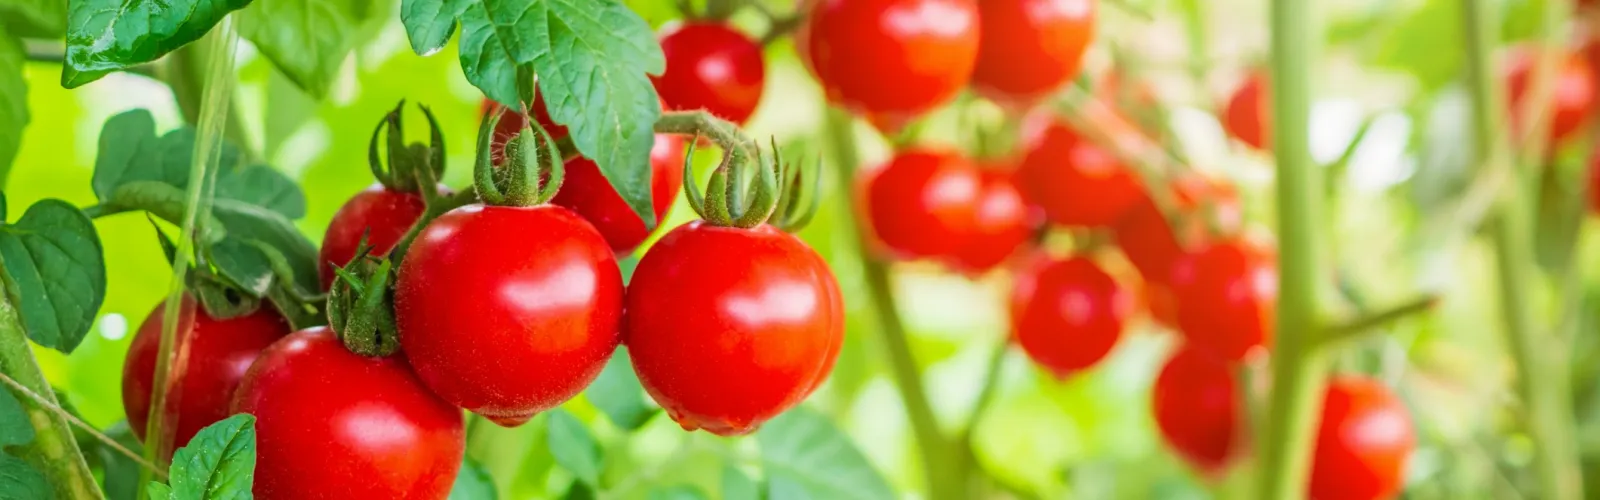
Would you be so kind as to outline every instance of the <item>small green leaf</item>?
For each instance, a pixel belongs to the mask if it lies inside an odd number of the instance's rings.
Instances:
[[[32,500],[53,498],[53,492],[43,474],[23,460],[5,453],[0,453],[0,499],[13,500]]]
[[[647,498],[649,500],[708,500],[707,496],[701,489],[688,485],[673,485],[673,486],[657,488],[650,491]]]
[[[306,201],[303,193],[297,184],[282,173],[266,165],[253,165],[226,172],[230,175],[217,179],[216,197],[230,200],[234,200],[261,207],[278,213],[291,220],[304,217],[306,210]]]
[[[270,260],[260,249],[243,239],[236,237],[227,237],[206,249],[211,265],[215,267],[218,275],[226,279],[233,286],[256,298],[263,297],[272,283],[273,275]]]
[[[171,493],[179,498],[217,500],[250,499],[256,459],[256,437],[254,428],[255,418],[248,414],[236,414],[201,430],[188,444],[174,453],[169,474]]]
[[[444,47],[456,30],[457,21],[474,2],[470,0],[402,0],[401,13],[402,23],[406,29],[412,48],[417,54],[426,56],[436,52]]]
[[[20,149],[23,131],[30,119],[27,103],[27,87],[23,72],[23,67],[26,59],[22,41],[8,34],[6,26],[0,25],[0,187],[4,186],[12,165]],[[4,19],[6,15],[0,15],[0,19]],[[0,1],[0,6],[6,4]],[[0,14],[5,10],[0,8]]]
[[[352,50],[368,0],[270,0],[256,3],[245,10],[239,21],[240,35],[254,44],[261,53],[300,88],[318,99],[324,98],[342,63]]]
[[[318,249],[291,222],[281,214],[260,206],[228,200],[216,200],[213,206],[213,215],[227,228],[230,239],[236,237],[270,247],[280,253],[294,275],[294,283],[301,291],[310,292],[320,290],[320,283],[317,272]],[[268,255],[268,264],[273,256]]]
[[[166,485],[158,482],[151,481],[147,486],[148,495],[151,500],[170,500],[173,496],[173,490]]]
[[[643,389],[632,368],[626,347],[622,347],[615,352],[599,376],[586,390],[586,398],[598,408],[620,429],[632,431],[642,426],[660,410],[647,404]]]
[[[548,446],[557,463],[583,481],[590,485],[598,485],[598,480],[601,469],[601,447],[582,422],[565,410],[558,408],[549,412],[548,421]]]
[[[33,38],[61,38],[65,32],[68,4],[67,0],[2,0],[0,4],[0,29],[6,29],[19,36]]]
[[[448,498],[450,500],[495,500],[499,497],[491,476],[484,468],[469,458],[465,457]]]
[[[870,500],[895,498],[894,492],[880,474],[845,435],[822,414],[803,406],[790,410],[764,424],[756,434],[764,467],[772,484],[773,498],[798,498],[777,495],[781,482],[791,482],[784,488],[793,487],[807,493],[801,497]]]
[[[75,88],[98,79],[108,73],[155,60],[169,52],[200,38],[230,12],[247,6],[251,0],[76,0],[69,3],[66,38],[67,46],[61,82],[65,88]]]
[[[721,499],[726,500],[761,500],[761,494],[759,485],[737,466],[730,463],[725,465],[721,479]]]
[[[30,443],[35,438],[35,432],[24,408],[10,389],[0,389],[0,448]]]
[[[0,256],[7,278],[7,294],[16,306],[29,338],[40,345],[68,353],[75,349],[91,327],[106,294],[106,273],[101,244],[92,222],[77,208],[63,201],[46,198],[32,205],[16,223],[0,227]]]

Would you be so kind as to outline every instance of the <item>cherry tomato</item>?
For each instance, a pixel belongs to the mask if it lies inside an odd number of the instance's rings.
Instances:
[[[1572,137],[1581,130],[1596,107],[1597,93],[1594,71],[1589,62],[1579,54],[1562,53],[1551,83],[1549,137],[1552,142],[1558,142]],[[1506,75],[1511,107],[1509,111],[1513,123],[1519,123],[1521,104],[1531,82],[1532,74],[1537,64],[1538,54],[1532,48],[1520,47],[1510,52]],[[1527,125],[1517,124],[1515,130],[1523,130]]]
[[[1192,466],[1208,475],[1218,476],[1231,459],[1236,446],[1238,400],[1236,383],[1230,367],[1221,359],[1189,346],[1182,346],[1165,362],[1152,387],[1152,409],[1158,427],[1166,442]]]
[[[981,274],[999,265],[1012,255],[1030,238],[1032,231],[1029,208],[1013,181],[1011,172],[1002,167],[993,167],[980,170],[980,185],[975,206],[973,228],[950,258],[954,267],[969,274]]]
[[[392,191],[380,185],[375,185],[351,197],[334,215],[326,232],[320,252],[319,276],[323,290],[328,289],[336,277],[333,269],[335,265],[344,266],[354,259],[360,241],[365,235],[368,244],[372,246],[374,256],[385,256],[404,236],[421,216],[425,209],[424,201],[419,193]]]
[[[1415,445],[1416,439],[1409,413],[1401,400],[1380,382],[1364,377],[1337,377],[1329,381],[1325,394],[1312,463],[1309,497],[1316,500],[1364,500],[1390,498],[1398,494],[1403,486],[1406,462]]]
[[[1170,285],[1177,302],[1177,318],[1181,333],[1190,345],[1230,360],[1243,359],[1250,351],[1270,344],[1274,319],[1277,290],[1277,275],[1274,258],[1252,244],[1235,238],[1214,242],[1180,256],[1173,265]]]
[[[979,53],[972,79],[973,88],[986,97],[1006,104],[1026,104],[1051,93],[1076,76],[1084,54],[1094,34],[1096,0],[1010,0],[1006,1],[980,1],[981,39]]]
[[[912,118],[928,112],[953,98],[969,81],[975,67],[980,43],[980,20],[976,0],[818,0],[810,3],[808,14],[795,39],[802,60],[822,86],[829,101],[870,118],[882,128],[891,131]]]
[[[245,372],[265,348],[290,332],[290,325],[269,306],[263,306],[252,314],[224,320],[212,318],[187,295],[182,302],[168,382],[169,391],[166,400],[165,428],[173,429],[173,444],[169,449],[182,448],[200,429],[228,417],[233,394]],[[123,404],[131,429],[143,442],[149,417],[165,302],[158,304],[142,324],[132,340],[123,367],[122,390]]]
[[[643,222],[611,185],[594,162],[586,158],[578,157],[566,162],[563,184],[551,203],[571,209],[597,228],[615,253],[625,254],[638,247],[650,234]],[[652,199],[655,215],[655,221],[658,225],[670,210],[682,185],[684,140],[672,135],[656,135],[651,154],[652,182]]]
[[[618,344],[624,291],[617,263],[603,236],[574,212],[558,206],[513,207],[470,205],[450,211],[433,221],[417,236],[401,266],[394,298],[401,346],[422,381],[443,399],[506,427],[521,425],[537,413],[554,407],[580,393],[598,374]]]
[[[652,79],[668,109],[679,110],[703,109],[718,117],[739,124],[746,122],[760,103],[764,86],[765,68],[761,45],[723,22],[691,22],[668,25],[661,33],[660,44],[666,60],[666,72]]]
[[[982,183],[979,171],[967,160],[954,151],[937,149],[917,149],[900,152],[877,170],[864,174],[863,188],[866,217],[873,235],[881,248],[900,258],[943,257],[954,253],[973,232],[976,222]]]
[[[1271,111],[1271,96],[1266,75],[1253,71],[1247,76],[1230,98],[1226,108],[1223,124],[1228,133],[1242,142],[1257,149],[1270,150],[1272,146],[1271,132],[1273,125]]]
[[[1169,189],[1176,206],[1177,227],[1165,218],[1151,197],[1142,194],[1140,201],[1112,228],[1117,244],[1148,284],[1163,285],[1170,279],[1172,265],[1189,245],[1202,243],[1212,231],[1222,234],[1235,234],[1243,223],[1236,192],[1227,184],[1195,174],[1189,174],[1172,179]]]
[[[1065,123],[1049,113],[1037,113],[1029,116],[1024,125],[1025,154],[1018,171],[1018,184],[1029,201],[1041,207],[1050,221],[1064,226],[1101,227],[1113,224],[1137,204],[1142,196],[1139,182],[1134,175],[1109,152],[1093,144],[1076,133]]]
[[[1087,257],[1079,256],[1061,260],[1041,259],[1018,274],[1011,298],[1011,324],[1014,338],[1032,360],[1060,379],[1096,364],[1110,352],[1122,335],[1125,323],[1134,306],[1133,296]]]
[[[449,494],[464,453],[464,432],[461,412],[423,387],[402,356],[366,358],[348,352],[330,330],[320,327],[293,333],[265,350],[240,383],[234,402],[234,411],[256,416],[257,456],[253,490],[256,499],[343,499],[366,498],[445,499]]]
[[[844,323],[842,298],[835,278],[821,257],[796,237],[766,225],[750,229],[719,227],[697,220],[672,230],[647,252],[638,265],[627,293],[626,342],[639,380],[650,395],[686,430],[702,429],[723,436],[747,434],[767,420],[803,401],[829,374],[842,344]]]

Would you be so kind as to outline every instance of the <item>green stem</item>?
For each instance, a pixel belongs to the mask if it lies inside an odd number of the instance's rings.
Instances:
[[[1258,499],[1287,499],[1304,497],[1312,444],[1312,434],[1326,363],[1315,341],[1320,330],[1318,312],[1319,238],[1321,234],[1322,172],[1311,162],[1308,137],[1311,71],[1321,30],[1315,22],[1311,3],[1303,0],[1272,0],[1271,7],[1272,66],[1275,151],[1277,156],[1276,199],[1280,242],[1279,287],[1276,334],[1271,371],[1272,382],[1265,421],[1257,440]]]
[[[74,439],[73,433],[67,421],[24,393],[18,392],[18,399],[22,402],[31,425],[36,431],[34,440],[22,447],[21,457],[45,475],[57,498],[69,499],[98,499],[103,497],[91,472]],[[17,311],[9,298],[0,302],[0,370],[29,391],[40,396],[50,405],[58,405],[55,395],[35,360]]]
[[[206,73],[209,69],[211,52],[203,43],[192,43],[172,52],[168,57],[166,65],[160,68],[160,79],[166,82],[172,91],[180,112],[186,123],[197,126],[202,112]],[[253,157],[253,151],[246,137],[242,120],[233,106],[229,106],[226,116],[227,124],[224,135],[231,143]],[[227,97],[231,103],[233,98],[231,92]],[[233,56],[227,57],[232,62]]]
[[[1187,39],[1189,47],[1189,58],[1187,66],[1194,84],[1199,88],[1207,88],[1210,64],[1209,45],[1209,39],[1207,27],[1207,6],[1205,0],[1180,0],[1180,9],[1183,13]],[[1204,101],[1202,109],[1209,110],[1215,108],[1214,104],[1209,99]]]
[[[867,287],[867,292],[878,322],[878,328],[890,357],[891,373],[903,400],[914,435],[922,452],[924,471],[929,488],[929,498],[961,497],[960,478],[951,473],[949,452],[953,449],[941,430],[932,409],[918,368],[912,354],[905,329],[897,310],[887,263],[875,257],[869,247],[860,227],[852,227],[845,230],[854,237]],[[851,117],[842,110],[829,109],[826,126],[833,155],[837,186],[855,186],[855,174],[859,159]],[[839,219],[853,226],[855,220],[847,217]],[[847,207],[846,213],[857,213],[854,207]],[[847,202],[854,198],[839,197]]]
[[[1433,295],[1424,295],[1379,312],[1361,317],[1343,324],[1328,326],[1317,342],[1324,343],[1335,343],[1362,335],[1374,329],[1413,315],[1432,310],[1438,304],[1440,297]]]

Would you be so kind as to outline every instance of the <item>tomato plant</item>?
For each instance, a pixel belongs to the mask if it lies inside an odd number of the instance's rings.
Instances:
[[[1028,0],[1011,2],[979,2],[979,17],[981,22],[979,52],[971,83],[977,91],[992,99],[1003,102],[1020,104],[1035,100],[1055,90],[1077,75],[1084,54],[1093,36],[1097,1],[1093,0]]]

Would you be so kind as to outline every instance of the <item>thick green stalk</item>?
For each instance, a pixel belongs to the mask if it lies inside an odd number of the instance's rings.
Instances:
[[[1310,161],[1309,144],[1310,73],[1321,31],[1315,23],[1311,2],[1304,0],[1273,0],[1271,6],[1272,75],[1275,151],[1277,159],[1276,198],[1280,248],[1278,313],[1271,371],[1272,385],[1265,421],[1258,438],[1258,499],[1287,499],[1304,497],[1312,447],[1312,434],[1326,363],[1315,340],[1321,330],[1318,313],[1319,243],[1323,220],[1318,213],[1324,193],[1322,172]]]
[[[104,498],[75,441],[72,430],[64,418],[23,394],[14,394],[25,408],[29,421],[36,431],[34,441],[22,447],[22,456],[28,463],[42,472],[58,498],[69,499],[95,499]],[[34,357],[17,311],[9,300],[0,300],[0,370],[26,388],[52,404],[58,404]]]

